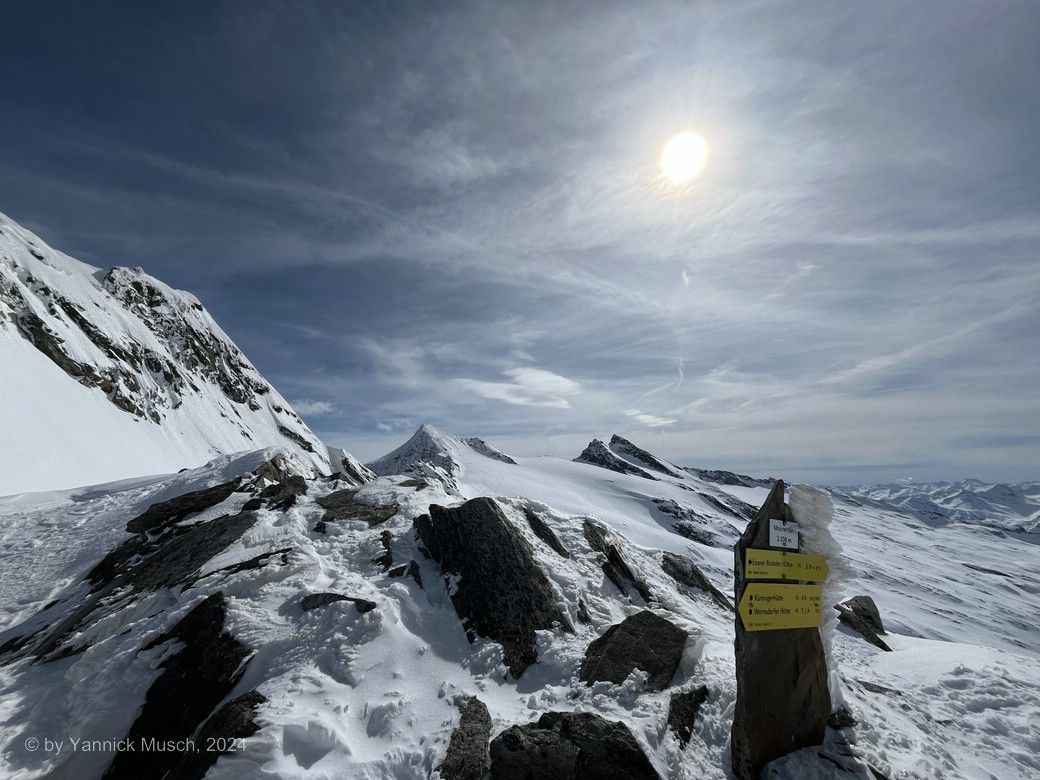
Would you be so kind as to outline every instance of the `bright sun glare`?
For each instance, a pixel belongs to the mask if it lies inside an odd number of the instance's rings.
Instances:
[[[709,152],[707,144],[703,137],[692,132],[682,132],[672,137],[665,146],[661,154],[660,165],[663,174],[668,181],[674,184],[681,184],[691,181],[701,174],[705,166]]]

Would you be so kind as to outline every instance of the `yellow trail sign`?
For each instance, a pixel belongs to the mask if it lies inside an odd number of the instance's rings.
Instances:
[[[746,631],[753,631],[820,627],[822,620],[822,585],[813,584],[748,583],[737,608]]]
[[[822,556],[783,551],[747,548],[746,552],[745,567],[745,578],[750,579],[769,579],[796,580],[812,582],[823,582],[826,578],[829,570],[827,562]]]

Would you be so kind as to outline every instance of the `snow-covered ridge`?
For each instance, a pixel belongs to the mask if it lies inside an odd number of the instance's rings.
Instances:
[[[194,296],[171,288],[138,268],[96,269],[49,247],[39,238],[0,213],[0,393],[5,405],[0,434],[6,445],[0,459],[0,495],[16,491],[62,487],[173,470],[202,463],[219,454],[281,444],[300,451],[319,472],[331,470],[326,448],[227,336]],[[58,452],[63,466],[59,474],[55,469]]]
[[[918,515],[928,523],[972,523],[1006,530],[1033,533],[1040,531],[1040,482],[1004,483],[988,483],[974,478],[960,481],[919,482],[908,480],[886,484],[845,488],[838,489],[853,497],[891,505]]]

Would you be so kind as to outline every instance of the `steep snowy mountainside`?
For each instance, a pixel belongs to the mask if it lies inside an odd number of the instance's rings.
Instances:
[[[1008,483],[989,483],[974,479],[960,481],[920,482],[907,480],[894,483],[836,489],[857,498],[891,505],[915,514],[930,523],[972,523],[1012,531],[1031,533],[1040,532],[1040,485],[1036,482]]]
[[[724,599],[680,576],[693,564],[721,594],[732,594],[733,540],[769,488],[704,481],[691,474],[642,476],[552,457],[501,459],[486,456],[451,435],[424,426],[394,455],[405,473],[380,475],[359,485],[349,479],[309,479],[296,454],[272,465],[270,453],[222,458],[208,466],[161,479],[144,479],[87,489],[0,499],[0,775],[13,778],[72,777],[139,777],[128,757],[113,765],[113,751],[28,750],[26,740],[50,735],[111,740],[148,733],[164,706],[184,713],[179,734],[240,736],[237,750],[204,757],[216,763],[189,774],[197,755],[155,756],[176,776],[314,778],[441,778],[461,717],[475,696],[485,708],[491,740],[516,727],[574,712],[622,723],[659,778],[730,778],[728,745],[735,695],[732,613]],[[865,594],[877,600],[892,652],[885,652],[845,627],[837,630],[830,645],[840,681],[834,696],[852,716],[828,731],[823,756],[811,749],[771,767],[769,778],[1035,777],[1040,770],[1035,728],[1040,716],[1040,663],[1031,616],[1040,608],[1039,547],[976,525],[928,526],[913,515],[836,496],[832,530],[844,547],[844,560],[831,561],[843,597]],[[492,498],[500,528],[532,567],[562,620],[533,632],[533,662],[517,676],[506,671],[504,646],[462,619],[457,598],[475,569],[488,579],[475,584],[502,605],[528,584],[519,571],[477,558],[464,576],[443,567],[421,534],[480,497]],[[619,682],[583,680],[586,653],[615,626],[650,612],[686,636],[663,690],[637,669]],[[686,746],[669,726],[672,695],[700,690],[706,689]],[[430,478],[430,467],[450,475],[452,481]]]
[[[265,380],[192,295],[171,288],[137,268],[97,269],[51,248],[33,234],[0,213],[0,395],[5,409],[0,421],[0,494],[82,485],[200,465],[216,455],[284,444],[299,451],[319,472],[330,471],[327,450],[280,394]]]

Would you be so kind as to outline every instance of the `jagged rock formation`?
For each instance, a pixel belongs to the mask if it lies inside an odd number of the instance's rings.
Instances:
[[[339,601],[347,601],[354,604],[358,612],[363,614],[373,610],[378,606],[375,602],[366,599],[328,592],[324,592],[306,595],[300,603],[301,610],[305,612],[320,608]]]
[[[583,522],[583,533],[592,550],[603,555],[605,559],[600,566],[607,577],[623,594],[630,595],[630,589],[635,590],[647,604],[655,599],[647,584],[634,572],[622,554],[618,545],[609,539],[607,530],[588,519]]]
[[[525,506],[523,511],[529,526],[535,534],[541,540],[562,557],[568,559],[571,557],[570,553],[552,530],[538,514],[529,507]]]
[[[589,645],[579,671],[579,678],[590,685],[597,681],[608,681],[620,685],[636,668],[647,673],[646,690],[662,690],[668,686],[681,660],[688,634],[667,620],[648,610],[644,610],[609,628]]]
[[[438,769],[443,780],[483,780],[490,767],[490,762],[488,749],[492,728],[492,719],[485,704],[476,697],[472,697],[460,706],[461,715],[459,723],[453,731],[445,758]]]
[[[746,632],[739,614],[736,618],[735,650],[737,694],[731,734],[733,773],[741,780],[755,780],[770,761],[792,752],[822,743],[831,706],[827,668],[820,631],[815,628]],[[785,484],[778,479],[754,520],[750,522],[734,549],[735,603],[739,603],[745,586],[744,561],[746,548],[768,548],[770,518],[790,519],[790,509],[784,502]]]
[[[718,484],[748,487],[772,487],[774,480],[770,479],[756,478],[723,470],[715,470],[690,467],[682,467],[682,470],[691,474],[702,480]]]
[[[613,433],[609,443],[609,450],[631,461],[635,461],[643,467],[671,476],[680,476],[682,472],[626,439]]]
[[[657,480],[648,471],[631,464],[615,455],[601,440],[595,439],[573,460],[576,462],[585,463],[614,471],[619,473],[637,476],[652,480]]]
[[[361,521],[366,523],[371,527],[384,523],[399,512],[398,504],[392,504],[388,506],[370,506],[356,500],[357,489],[345,489],[330,493],[317,499],[317,503],[325,509],[321,522],[325,524],[337,521]]]
[[[515,529],[494,500],[481,496],[451,509],[432,504],[429,514],[416,518],[415,528],[427,552],[438,563],[446,576],[457,577],[451,595],[452,601],[472,640],[476,635],[492,639],[502,644],[505,665],[514,677],[519,677],[528,666],[536,661],[535,630],[558,628],[572,630],[566,616],[560,611],[551,585],[535,561],[529,544]]]
[[[593,713],[549,712],[542,715],[536,723],[512,726],[493,739],[490,748],[491,763],[490,776],[493,780],[530,780],[534,778],[553,778],[557,780],[659,780],[659,776],[626,726],[620,722],[612,723]]]

